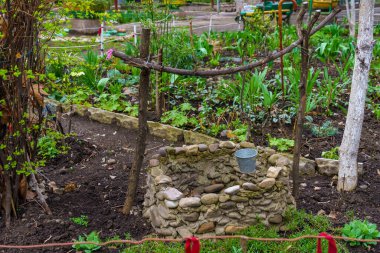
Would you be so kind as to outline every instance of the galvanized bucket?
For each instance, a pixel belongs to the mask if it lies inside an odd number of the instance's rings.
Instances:
[[[245,148],[246,149],[241,149],[235,152],[235,156],[237,159],[238,164],[241,172],[244,173],[251,173],[255,171],[256,169],[256,162],[257,150],[253,149]]]

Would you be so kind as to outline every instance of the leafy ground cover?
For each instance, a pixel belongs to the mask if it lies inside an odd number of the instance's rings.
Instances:
[[[220,137],[224,130],[231,130],[233,139],[240,140],[245,139],[247,131],[253,136],[266,134],[266,127],[292,123],[295,117],[299,98],[298,87],[300,76],[300,52],[298,47],[284,57],[284,86],[282,86],[278,61],[270,63],[267,67],[253,71],[230,76],[209,79],[163,74],[160,89],[164,97],[164,115],[160,118],[151,113],[151,118],[175,126],[193,130]],[[108,110],[126,113],[133,116],[137,116],[137,87],[140,71],[123,63],[119,60],[100,57],[92,50],[82,51],[69,57],[58,51],[52,51],[47,70],[52,81],[49,90],[53,98],[68,103],[91,105]],[[312,37],[311,43],[313,47],[310,72],[308,78],[307,125],[316,137],[334,136],[337,128],[328,120],[336,113],[345,114],[348,101],[350,78],[353,66],[354,52],[354,41],[346,36],[348,31],[335,23],[326,27]],[[164,65],[188,69],[211,67],[227,67],[259,59],[279,48],[278,31],[261,24],[255,32],[249,31],[204,34],[190,38],[188,31],[179,30],[171,34],[160,36],[152,42],[153,53],[163,46],[164,51],[163,58]],[[380,96],[379,78],[380,64],[380,43],[376,42],[373,59],[367,107],[379,120],[380,110],[379,104]],[[297,38],[294,26],[285,27],[284,44],[288,44]],[[139,52],[132,42],[126,42],[123,48],[115,48],[136,57]],[[318,125],[313,122],[315,117],[325,117],[325,121]],[[155,95],[152,87],[151,105],[154,105]],[[156,84],[156,75],[152,73],[152,83]],[[269,29],[270,33],[263,33]]]

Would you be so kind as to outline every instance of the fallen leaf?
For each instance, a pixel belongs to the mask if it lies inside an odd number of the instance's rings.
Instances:
[[[332,219],[336,219],[337,217],[337,213],[335,211],[331,211],[329,215],[327,216]]]
[[[28,190],[26,194],[26,200],[30,201],[34,199],[35,198],[37,194],[35,192],[31,191]]]

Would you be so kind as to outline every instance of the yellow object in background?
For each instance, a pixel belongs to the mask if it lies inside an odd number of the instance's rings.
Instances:
[[[324,9],[335,8],[338,4],[338,0],[313,0],[312,3],[313,10],[314,9]]]
[[[144,4],[153,4],[153,0],[141,0],[141,3]]]
[[[165,4],[176,5],[184,5],[186,4],[186,0],[163,0],[164,5]]]

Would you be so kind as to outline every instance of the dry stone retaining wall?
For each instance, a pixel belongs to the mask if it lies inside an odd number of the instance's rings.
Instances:
[[[278,156],[273,149],[258,147],[257,171],[249,174],[244,174],[240,172],[234,153],[237,149],[245,147],[253,147],[252,143],[243,142],[238,145],[228,141],[207,145],[203,144],[180,147],[167,147],[159,149],[159,153],[150,160],[147,170],[147,191],[144,203],[144,216],[150,220],[155,230],[160,236],[177,237],[185,237],[195,234],[213,234],[220,235],[234,233],[250,225],[261,222],[267,225],[275,225],[280,226],[283,220],[283,214],[288,205],[294,205],[294,200],[290,193],[289,178],[290,164],[289,159],[284,156]],[[268,161],[273,160],[274,164]]]

